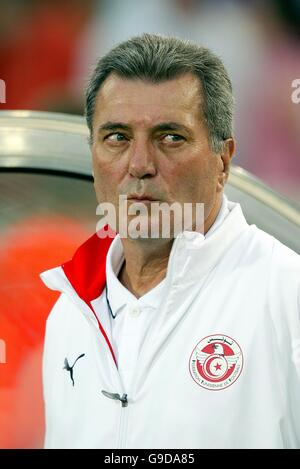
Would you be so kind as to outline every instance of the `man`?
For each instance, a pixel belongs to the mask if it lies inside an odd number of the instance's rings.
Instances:
[[[223,193],[235,147],[232,125],[233,100],[230,80],[221,61],[208,50],[178,39],[146,34],[122,43],[99,60],[87,90],[86,115],[91,137],[95,189],[99,204],[111,202],[119,214],[119,195],[128,196],[127,229],[133,219],[131,209],[139,204],[148,207],[154,203],[205,204],[203,233],[195,225],[195,213],[190,227],[165,237],[121,235],[122,215],[117,215],[115,238],[105,236],[106,226],[79,247],[71,261],[40,275],[47,287],[62,292],[47,321],[44,357],[44,390],[46,410],[46,448],[294,448],[300,446],[300,388],[299,365],[295,352],[300,336],[300,260],[298,255],[255,226],[248,226],[239,204],[229,202]],[[140,221],[160,226],[160,219],[145,214]]]

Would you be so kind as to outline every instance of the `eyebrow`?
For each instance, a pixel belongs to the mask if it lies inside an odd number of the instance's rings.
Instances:
[[[128,131],[130,130],[130,126],[127,125],[120,122],[114,122],[108,121],[100,126],[98,129],[99,132],[104,130],[105,131],[111,131],[119,129],[127,130]]]
[[[154,126],[151,130],[153,132],[162,131],[179,130],[183,130],[190,133],[190,129],[183,125],[172,121],[169,122],[163,122]],[[99,126],[101,127],[98,128],[98,132],[105,131],[112,131],[120,129],[128,131],[132,130],[130,126],[121,122],[113,122],[109,121]]]
[[[185,125],[174,122],[170,121],[172,122],[165,122],[158,124],[157,125],[153,127],[153,131],[160,131],[179,130],[185,130],[186,132],[190,132],[190,128],[189,130]]]

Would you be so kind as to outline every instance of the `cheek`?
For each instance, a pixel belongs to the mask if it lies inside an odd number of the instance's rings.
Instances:
[[[107,201],[109,196],[109,189],[112,185],[111,176],[108,165],[102,160],[98,156],[96,152],[93,152],[93,162],[94,182],[94,186],[97,197],[98,202],[102,201]]]
[[[202,201],[208,203],[213,199],[217,185],[217,173],[216,162],[213,155],[209,155],[205,157],[198,156],[189,160],[186,160],[184,164],[179,164],[168,178],[172,182],[172,192],[177,195],[177,197],[193,202],[194,201]]]
[[[188,160],[183,164],[179,164],[174,170],[173,179],[177,181],[177,190],[180,189],[188,190],[190,191],[200,186],[198,185],[207,178],[209,173],[208,169],[203,161],[200,161],[198,157],[197,159],[191,159],[189,162]],[[174,185],[176,190],[175,183]]]
[[[107,202],[111,202],[115,203],[117,197],[118,191],[122,178],[122,168],[117,164],[112,161],[108,161],[108,159],[100,156],[99,152],[93,151],[92,154],[93,160],[94,182],[94,186],[98,201]]]

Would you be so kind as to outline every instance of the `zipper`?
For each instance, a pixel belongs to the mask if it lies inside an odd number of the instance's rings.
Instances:
[[[122,449],[126,447],[127,424],[127,418],[128,410],[126,410],[126,407],[128,407],[128,403],[127,394],[123,394],[121,397],[121,395],[117,393],[113,393],[103,390],[101,391],[104,396],[114,400],[119,400],[121,403],[121,411],[120,415],[119,428],[117,442],[117,449]]]
[[[109,391],[102,389],[101,393],[106,397],[113,400],[120,401],[120,415],[118,410],[117,416],[119,421],[119,425],[116,444],[116,448],[125,448],[126,435],[124,433],[124,421],[126,416],[124,412],[128,413],[128,409],[125,408],[128,407],[128,400],[127,395],[124,391],[123,385],[120,376],[114,354],[111,351],[106,340],[103,342],[103,346],[107,347],[104,353],[108,353],[110,357],[109,362],[109,366],[112,372],[112,376],[111,389],[114,389],[120,391],[120,393],[109,392]],[[97,336],[100,334],[104,339],[102,332],[99,327],[99,324],[95,324],[93,320],[93,323],[95,327],[94,331],[96,334],[96,340],[94,341],[95,353],[97,356],[99,353],[99,349],[97,345]],[[89,308],[91,316],[95,319],[98,319],[96,314],[93,307],[92,308],[87,305]]]
[[[128,405],[128,403],[127,394],[123,394],[121,397],[120,394],[116,393],[111,393],[104,390],[103,390],[101,391],[103,395],[111,399],[118,400],[120,400],[122,404],[122,407],[127,407]]]
[[[128,402],[125,406],[122,405],[121,410],[120,421],[118,438],[117,445],[117,449],[126,449],[127,431],[128,413],[128,409],[126,409]]]
[[[119,427],[117,442],[117,449],[122,449],[126,447],[127,424],[127,418],[128,410],[125,409],[128,405],[128,403],[127,394],[123,394],[121,397],[121,395],[117,393],[113,393],[102,390],[102,394],[106,397],[111,398],[109,399],[119,400],[121,403],[121,409]]]
[[[101,393],[107,398],[115,400],[119,400],[121,404],[119,424],[119,428],[117,440],[117,448],[121,449],[126,447],[126,442],[127,416],[128,410],[125,408],[128,407],[128,400],[127,395],[124,391],[122,383],[118,369],[117,363],[112,347],[109,340],[107,336],[103,334],[103,330],[105,332],[102,326],[99,327],[97,332],[101,334],[105,338],[106,344],[109,348],[110,355],[111,359],[111,365],[114,369],[114,375],[118,379],[114,380],[117,388],[123,391],[123,394],[115,393],[104,390],[101,390]],[[89,308],[94,317],[96,318],[98,325],[100,324],[96,313],[92,305],[88,304]]]

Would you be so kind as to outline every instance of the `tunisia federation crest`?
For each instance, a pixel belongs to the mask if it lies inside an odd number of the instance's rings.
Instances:
[[[190,357],[189,366],[190,372],[192,377],[197,384],[209,390],[221,390],[226,388],[235,382],[241,373],[243,366],[243,355],[240,347],[235,340],[228,336],[220,334],[214,334],[206,337],[199,342],[194,349]]]

